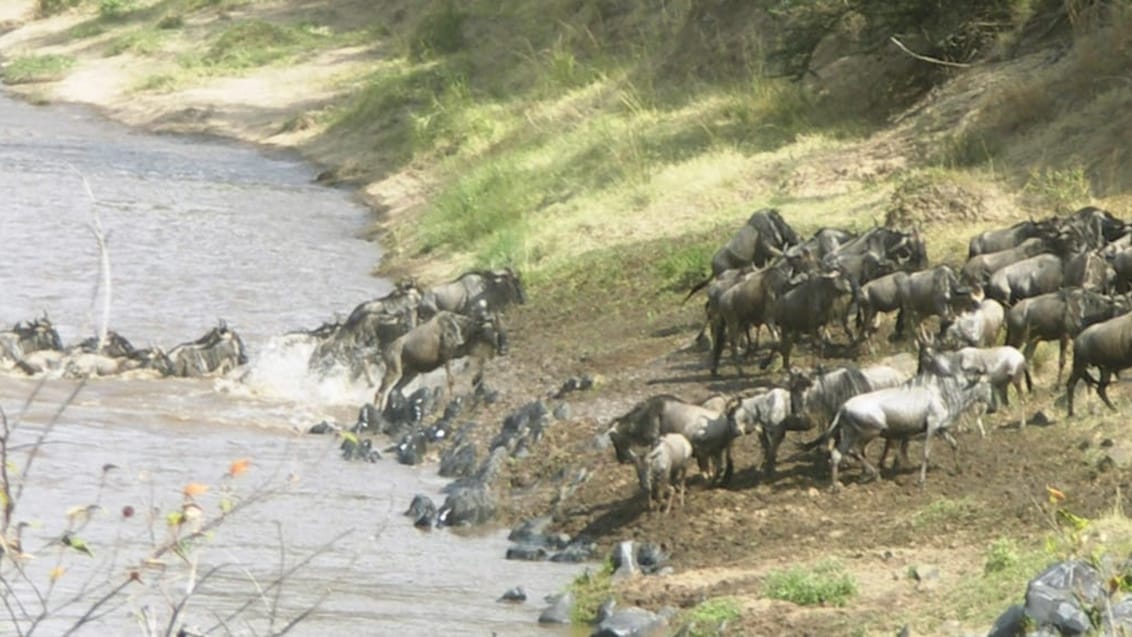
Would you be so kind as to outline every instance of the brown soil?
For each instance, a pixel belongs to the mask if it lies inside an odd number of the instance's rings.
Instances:
[[[1130,490],[1126,472],[1100,470],[1092,460],[1099,445],[1120,424],[1098,409],[1095,397],[1086,401],[1101,417],[1064,421],[1063,398],[1054,405],[1054,378],[1040,375],[1026,410],[1031,420],[1038,411],[1051,421],[1018,430],[1017,405],[986,418],[988,437],[981,440],[975,428],[960,434],[957,457],[942,441],[935,444],[926,487],[918,487],[918,444],[911,451],[914,467],[886,472],[880,481],[862,484],[855,466],[843,472],[844,489],[831,493],[827,462],[818,456],[789,459],[794,452],[789,438],[781,451],[778,477],[764,481],[757,470],[762,455],[754,438],[741,439],[736,446],[736,475],[728,488],[708,488],[699,477],[691,479],[686,507],[666,515],[646,510],[631,467],[617,464],[612,452],[595,444],[611,419],[647,396],[664,392],[695,400],[716,392],[741,392],[782,380],[780,372],[754,373],[754,360],[743,366],[749,376],[736,376],[732,365],[722,365],[723,377],[711,378],[705,352],[691,346],[697,312],[689,308],[657,308],[664,317],[641,330],[646,318],[598,314],[570,319],[535,301],[508,317],[514,332],[512,356],[493,362],[489,379],[503,387],[511,407],[532,396],[545,396],[568,376],[584,372],[600,376],[597,389],[565,395],[572,419],[556,424],[529,460],[511,465],[506,477],[513,491],[506,522],[554,511],[560,530],[594,537],[606,551],[624,539],[655,542],[671,553],[675,575],[635,579],[619,586],[625,602],[653,608],[668,604],[686,608],[712,596],[735,596],[745,612],[732,634],[755,635],[893,634],[908,623],[916,634],[951,634],[946,631],[986,629],[987,608],[964,624],[938,601],[939,593],[981,576],[988,543],[1005,536],[1036,546],[1050,531],[1046,486],[1053,485],[1070,495],[1072,512],[1092,518],[1111,510],[1119,495]],[[829,559],[838,558],[858,580],[860,598],[844,609],[803,607],[765,599],[760,588],[767,571]],[[940,584],[926,591],[905,573],[910,565],[926,563],[941,567]],[[599,340],[618,345],[594,354],[585,348]],[[564,486],[584,474],[584,482],[572,493]],[[807,352],[800,361],[815,362]]]

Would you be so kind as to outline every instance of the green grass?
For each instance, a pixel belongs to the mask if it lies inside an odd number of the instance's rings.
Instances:
[[[582,574],[576,577],[570,585],[569,590],[575,596],[575,602],[571,618],[574,623],[583,625],[592,624],[595,620],[599,608],[608,599],[615,596],[612,581],[613,567],[612,560],[606,560],[597,572],[593,572],[588,569]]]
[[[125,53],[130,53],[143,56],[150,55],[161,51],[165,35],[162,30],[147,28],[141,28],[127,31],[109,41],[104,54],[108,57],[116,56]]]
[[[979,513],[979,506],[971,497],[964,497],[953,499],[944,497],[936,500],[915,513],[912,519],[913,525],[919,528],[936,528],[944,524],[955,524],[962,523],[971,519]]]
[[[738,601],[731,597],[719,597],[706,600],[697,605],[685,613],[682,621],[689,626],[688,637],[708,637],[724,634],[723,628],[730,622],[737,620],[742,616]]]
[[[45,55],[26,55],[13,58],[3,69],[3,81],[8,84],[14,84],[51,81],[62,78],[75,63],[74,58],[64,55],[49,54]]]
[[[800,605],[818,605],[845,606],[857,593],[857,586],[855,580],[836,560],[826,560],[812,567],[795,567],[780,571],[773,571],[767,575],[763,588],[764,595],[770,598],[787,601]]]

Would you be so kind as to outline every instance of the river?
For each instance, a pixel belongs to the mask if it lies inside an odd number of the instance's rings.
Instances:
[[[0,324],[6,326],[47,313],[68,345],[93,334],[102,313],[98,247],[91,228],[96,214],[107,239],[111,273],[109,326],[140,347],[193,341],[222,319],[242,336],[251,354],[250,371],[240,379],[180,380],[98,379],[87,382],[60,416],[54,416],[77,383],[0,376],[0,405],[15,428],[9,468],[16,473],[28,466],[27,449],[43,434],[14,516],[29,523],[22,535],[28,575],[44,593],[53,610],[38,634],[54,634],[92,605],[101,583],[122,581],[152,546],[238,502],[269,492],[262,500],[238,509],[187,554],[195,568],[171,552],[137,573],[140,580],[80,634],[148,635],[147,616],[168,623],[170,602],[188,597],[186,625],[223,634],[268,634],[311,606],[318,607],[288,635],[403,634],[490,635],[569,634],[536,626],[543,596],[559,590],[581,570],[576,566],[505,561],[506,530],[494,529],[467,534],[446,530],[418,531],[401,515],[416,492],[439,497],[444,480],[431,468],[408,468],[387,459],[374,464],[343,461],[332,438],[301,433],[321,419],[350,424],[373,388],[333,378],[314,380],[305,373],[306,350],[286,346],[281,334],[317,326],[390,289],[388,282],[369,275],[379,256],[376,245],[358,238],[370,216],[347,192],[312,185],[313,168],[296,158],[209,139],[151,135],[124,128],[72,106],[35,107],[0,95],[0,246]],[[182,509],[187,486],[204,516],[175,525],[168,515]],[[57,540],[70,528],[90,545],[92,556],[62,546]],[[531,599],[517,606],[495,602],[506,589],[521,584]],[[38,603],[30,586],[16,586],[33,611]],[[296,568],[277,590],[268,584],[288,568]],[[231,467],[240,459],[251,459],[245,473]]]

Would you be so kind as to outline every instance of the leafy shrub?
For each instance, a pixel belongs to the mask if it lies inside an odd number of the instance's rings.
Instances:
[[[1009,538],[1002,537],[996,540],[988,547],[986,559],[984,566],[984,574],[996,573],[1004,571],[1019,563],[1020,559],[1019,549],[1017,543]]]
[[[782,571],[773,571],[767,575],[764,585],[764,594],[769,598],[787,601],[801,605],[824,605],[843,606],[857,594],[857,586],[853,576],[845,571],[839,562],[828,560],[820,563],[811,568],[803,567],[795,567]]]
[[[134,0],[99,0],[99,16],[104,19],[119,19],[135,9],[135,5]]]
[[[706,600],[696,606],[687,613],[685,617],[689,627],[688,635],[692,637],[704,637],[721,633],[720,628],[729,622],[739,619],[741,614],[738,602],[735,598],[727,597],[720,597]]]

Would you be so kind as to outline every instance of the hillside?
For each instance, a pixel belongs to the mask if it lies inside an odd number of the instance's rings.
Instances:
[[[703,353],[688,346],[704,317],[701,305],[680,302],[692,283],[706,275],[711,254],[757,207],[774,206],[804,235],[827,225],[859,230],[887,221],[924,232],[932,261],[958,263],[975,231],[1093,204],[1127,218],[1132,210],[1132,164],[1122,157],[1132,141],[1132,15],[1126,3],[1079,0],[916,1],[550,0],[545,2],[313,0],[7,0],[0,3],[0,55],[6,87],[34,102],[79,101],[131,125],[157,131],[208,133],[298,151],[320,167],[320,182],[352,187],[376,210],[373,234],[387,250],[379,270],[438,282],[473,266],[512,264],[521,269],[531,301],[507,318],[514,335],[512,354],[490,369],[511,408],[583,371],[600,375],[599,389],[572,399],[576,422],[551,434],[545,464],[510,470],[516,492],[532,491],[508,516],[544,512],[550,496],[539,489],[579,466],[604,477],[581,487],[559,521],[570,532],[587,531],[606,546],[625,537],[662,541],[673,553],[678,576],[623,584],[621,597],[655,607],[668,602],[687,608],[718,597],[733,600],[744,613],[735,634],[892,634],[908,623],[916,634],[959,634],[986,628],[1046,554],[1049,520],[1039,505],[1046,484],[1059,484],[1080,516],[1103,518],[1128,488],[1122,473],[1098,471],[1094,457],[1103,442],[1127,436],[1126,425],[1106,413],[1021,431],[1004,427],[1013,415],[995,416],[988,440],[963,436],[965,472],[953,472],[945,459],[922,492],[909,474],[829,495],[801,462],[779,484],[759,484],[753,468],[758,444],[743,441],[738,485],[722,491],[694,486],[677,526],[629,504],[633,478],[609,456],[579,455],[604,423],[650,393],[670,392],[693,398],[775,381],[779,369],[753,378],[709,378]],[[836,556],[858,581],[859,596],[844,608],[795,606],[763,595],[767,573],[796,564],[814,564]],[[1047,349],[1041,349],[1033,410],[1057,415]],[[924,564],[941,565],[941,580],[922,588],[907,569]],[[1005,570],[983,573],[991,545],[1015,558]]]

